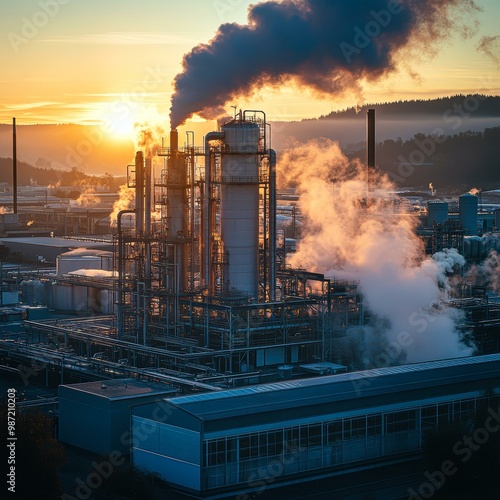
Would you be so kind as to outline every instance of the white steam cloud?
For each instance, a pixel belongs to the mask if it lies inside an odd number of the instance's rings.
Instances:
[[[321,139],[298,146],[281,156],[278,166],[278,180],[296,185],[301,195],[300,207],[306,221],[302,227],[302,239],[295,254],[287,261],[293,267],[301,267],[339,279],[358,280],[365,305],[370,311],[368,325],[355,333],[357,350],[361,359],[353,361],[354,366],[365,367],[439,359],[470,355],[472,350],[461,343],[461,336],[457,326],[461,316],[460,312],[442,305],[449,288],[447,274],[456,266],[464,263],[457,251],[446,251],[432,258],[425,258],[422,241],[414,234],[414,218],[397,212],[399,199],[387,177],[375,174],[368,201],[366,197],[366,169],[359,163],[351,163],[341,152],[338,144],[325,139]],[[384,362],[376,360],[385,352],[389,353]]]
[[[119,198],[114,202],[112,211],[110,214],[110,227],[112,228],[116,227],[117,223],[117,218],[120,211],[129,209],[134,208],[135,190],[131,188],[128,188],[127,183],[120,186],[118,194]]]

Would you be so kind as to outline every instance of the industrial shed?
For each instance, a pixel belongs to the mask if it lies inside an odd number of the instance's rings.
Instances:
[[[498,406],[500,400],[497,390],[500,386],[500,354],[423,363],[249,387],[231,390],[166,399],[160,413],[151,404],[132,408],[132,462],[135,467],[158,474],[162,479],[181,489],[201,497],[221,498],[224,494],[249,492],[264,480],[271,487],[299,480],[308,480],[342,470],[347,472],[358,466],[380,466],[390,460],[407,459],[418,455],[421,449],[423,433],[445,424],[470,418],[480,401]]]
[[[58,392],[59,398],[59,440],[67,444],[93,452],[101,454],[107,454],[115,450],[125,454],[130,454],[130,409],[132,405],[160,401],[168,395],[174,395],[176,390],[164,385],[155,384],[139,381],[135,379],[114,379],[59,386]]]
[[[18,238],[0,238],[0,244],[9,250],[10,253],[15,253],[22,256],[23,260],[28,261],[36,262],[38,258],[43,258],[45,262],[55,264],[57,256],[70,250],[76,248],[85,248],[106,251],[113,251],[113,246],[112,242],[106,243],[94,241],[54,237],[20,237]]]

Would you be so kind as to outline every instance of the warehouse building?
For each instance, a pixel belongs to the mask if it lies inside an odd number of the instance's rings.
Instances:
[[[58,390],[59,402],[59,440],[64,443],[99,454],[105,455],[114,450],[126,455],[130,453],[130,409],[132,405],[160,401],[167,396],[175,394],[175,390],[168,386],[150,383],[130,378],[96,381],[65,385],[60,385]]]
[[[241,388],[232,390],[166,399],[160,414],[157,405],[146,404],[132,408],[132,460],[135,467],[157,474],[171,485],[196,496],[217,498],[253,491],[261,484],[271,487],[322,477],[341,471],[349,472],[358,466],[373,467],[418,456],[425,432],[452,422],[468,420],[474,413],[478,405],[485,402],[496,409],[500,403],[500,354],[423,363]]]

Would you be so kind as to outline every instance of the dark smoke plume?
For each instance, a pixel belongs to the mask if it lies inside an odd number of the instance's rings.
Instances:
[[[445,37],[453,30],[459,30],[465,36],[472,35],[475,26],[471,12],[479,9],[472,0],[283,0],[259,3],[249,8],[248,25],[222,24],[211,42],[194,47],[183,59],[183,72],[176,76],[171,111],[171,126],[175,128],[195,113],[206,118],[216,118],[222,111],[222,106],[232,98],[248,94],[264,86],[276,86],[291,82],[308,88],[317,93],[334,97],[349,91],[361,94],[360,80],[375,81],[396,69],[397,58],[401,49],[417,49],[419,54],[432,52],[437,42]]]
[[[477,48],[488,56],[498,65],[500,65],[500,34],[495,36],[486,36],[481,39],[479,43]]]

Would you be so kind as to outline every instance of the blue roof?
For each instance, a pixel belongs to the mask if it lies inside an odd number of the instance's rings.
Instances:
[[[362,400],[375,398],[381,405],[384,396],[397,395],[396,399],[422,397],[435,393],[440,388],[446,391],[462,391],[472,383],[481,385],[481,381],[497,378],[500,384],[500,353],[482,356],[459,358],[374,369],[315,378],[286,381],[207,393],[169,398],[168,403],[204,421],[216,420],[261,413],[288,410],[317,413],[319,406],[330,407],[333,402],[338,407],[340,402],[353,401],[356,406],[362,405]]]

